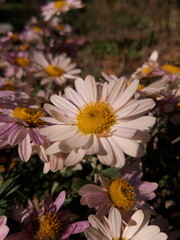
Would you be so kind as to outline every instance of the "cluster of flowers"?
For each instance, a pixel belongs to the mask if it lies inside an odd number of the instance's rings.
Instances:
[[[168,227],[165,221],[159,220],[159,216],[150,221],[151,214],[156,214],[154,208],[145,201],[155,198],[155,191],[158,186],[155,182],[142,181],[142,164],[140,159],[144,154],[144,144],[150,140],[150,130],[156,122],[154,115],[161,111],[171,111],[171,107],[178,108],[180,92],[180,68],[169,64],[161,65],[158,61],[158,54],[155,50],[147,61],[128,78],[102,73],[102,77],[96,79],[90,75],[83,79],[78,75],[82,72],[71,59],[74,53],[72,48],[80,42],[68,38],[71,27],[62,23],[61,18],[57,16],[71,9],[84,7],[80,0],[67,0],[51,2],[41,8],[43,20],[32,19],[26,26],[22,33],[9,32],[0,38],[0,47],[1,51],[0,64],[1,77],[0,82],[0,148],[7,150],[17,147],[19,158],[26,163],[35,154],[44,164],[43,172],[65,171],[70,166],[74,171],[81,170],[83,162],[90,162],[94,168],[98,164],[117,168],[121,176],[117,178],[107,178],[98,173],[94,175],[94,183],[86,184],[79,189],[78,193],[81,197],[81,204],[96,209],[96,213],[89,215],[88,221],[74,222],[78,217],[67,210],[60,210],[65,200],[65,192],[61,191],[54,203],[51,196],[46,196],[43,202],[39,203],[37,199],[30,201],[26,210],[18,205],[15,209],[14,219],[20,222],[22,227],[22,231],[8,235],[9,229],[6,223],[6,216],[0,216],[0,239],[37,240],[48,240],[69,239],[69,235],[84,232],[88,240],[106,239],[111,240],[138,240],[147,239],[162,240],[178,238],[179,232],[168,235]],[[172,118],[172,123],[177,124],[179,118],[178,114]],[[145,78],[152,80],[150,84],[146,85]]]

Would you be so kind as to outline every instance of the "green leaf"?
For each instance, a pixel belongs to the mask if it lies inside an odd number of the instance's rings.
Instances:
[[[110,168],[105,169],[100,172],[102,173],[104,177],[112,178],[116,178],[120,177],[120,173],[119,169],[118,169],[114,167],[110,167]]]

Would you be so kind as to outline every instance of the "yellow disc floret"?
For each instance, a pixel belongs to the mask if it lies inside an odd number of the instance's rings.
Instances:
[[[81,109],[77,115],[77,124],[79,131],[83,133],[84,135],[91,134],[102,134],[106,132],[111,126],[115,124],[116,120],[116,118],[115,113],[114,113],[112,108],[107,104],[103,102],[99,102],[93,103],[93,102],[86,105]]]
[[[28,58],[22,57],[17,57],[15,60],[16,64],[20,66],[28,66],[30,64],[30,60]]]
[[[60,9],[67,5],[66,1],[55,1],[54,3],[54,7]]]
[[[108,189],[108,191],[110,198],[115,206],[121,209],[121,210],[128,211],[132,208],[136,200],[136,195],[134,189],[134,187],[130,185],[128,181],[122,178],[118,178],[113,181],[112,182]]]
[[[40,119],[41,116],[42,118],[45,114],[39,110],[30,108],[20,107],[16,107],[13,112],[13,116],[22,120],[27,123],[30,127],[38,127],[39,125],[43,125],[44,123],[44,121]]]
[[[40,219],[38,223],[38,229],[34,236],[33,237],[34,240],[60,240],[62,235],[61,227],[61,223],[56,214],[54,214],[48,213],[50,214],[43,215]]]
[[[16,89],[15,85],[12,83],[8,81],[5,81],[3,85],[3,86],[0,87],[0,90],[4,90],[15,91]]]
[[[150,73],[152,71],[152,67],[145,67],[141,70],[142,72],[142,73],[146,75]]]
[[[65,71],[61,68],[54,65],[49,65],[45,68],[45,72],[52,77],[57,77],[61,76],[64,72]]]
[[[167,64],[166,64],[162,66],[162,68],[172,74],[176,74],[176,73],[180,72],[180,67],[175,66]]]

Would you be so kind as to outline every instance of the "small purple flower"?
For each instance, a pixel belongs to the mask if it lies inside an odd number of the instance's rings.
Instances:
[[[97,215],[101,216],[106,215],[109,211],[112,205],[118,208],[121,212],[123,218],[127,220],[130,216],[132,212],[138,209],[149,209],[153,210],[153,208],[147,203],[144,201],[153,199],[155,196],[154,190],[158,187],[157,183],[144,181],[141,181],[142,176],[141,165],[141,161],[137,161],[131,164],[128,161],[126,164],[121,170],[121,178],[111,179],[106,178],[101,175],[99,177],[102,186],[91,184],[87,184],[80,188],[78,193],[82,196],[81,200],[81,204],[86,205],[91,208],[98,207]]]
[[[46,196],[43,204],[39,203],[35,198],[33,202],[29,201],[29,205],[28,208],[24,209],[20,207],[16,207],[15,212],[16,214],[15,219],[22,223],[22,231],[10,235],[6,240],[42,240],[40,239],[47,240],[55,240],[64,239],[62,240],[69,239],[70,235],[79,233],[84,232],[89,225],[88,221],[84,221],[74,222],[77,218],[77,216],[71,213],[67,210],[60,210],[65,200],[66,195],[64,190],[58,196],[54,202],[53,201],[51,196]]]

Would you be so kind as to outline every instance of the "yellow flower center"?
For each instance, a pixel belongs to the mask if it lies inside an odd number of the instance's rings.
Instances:
[[[18,40],[19,38],[19,34],[17,33],[13,33],[10,38],[13,40]]]
[[[20,66],[28,66],[30,64],[30,60],[27,58],[21,57],[17,57],[15,60],[16,64]]]
[[[111,126],[115,124],[116,120],[116,118],[115,114],[110,106],[103,102],[99,102],[93,103],[93,102],[86,105],[81,109],[77,115],[77,125],[79,129],[84,135],[91,134],[102,134],[106,132]]]
[[[51,76],[53,77],[57,77],[61,76],[64,72],[65,71],[61,68],[54,65],[49,65],[45,68],[45,72]]]
[[[33,29],[33,31],[38,33],[42,31],[42,28],[38,27],[39,26],[34,26]]]
[[[6,81],[6,83],[5,81],[3,85],[0,89],[0,90],[4,90],[15,91],[16,89],[15,85],[8,81]]]
[[[162,66],[162,68],[172,74],[175,74],[179,72],[180,71],[180,67],[173,66],[171,65],[166,64]]]
[[[124,179],[120,178],[118,178],[113,181],[109,187],[108,190],[109,195],[114,205],[122,210],[129,211],[133,206],[136,200],[136,195],[134,189],[134,187],[130,185],[128,181]]]
[[[61,227],[61,223],[56,214],[52,214],[48,213],[50,214],[43,215],[40,219],[38,223],[38,229],[36,233],[33,238],[35,240],[57,240],[61,239],[62,234]]]
[[[146,74],[145,75],[151,72],[152,68],[153,67],[146,67],[142,69],[142,73]]]
[[[26,51],[29,47],[29,45],[25,43],[21,45],[20,48],[21,51]]]
[[[142,90],[145,86],[143,84],[139,84],[137,90]],[[127,82],[127,86],[129,86],[131,83],[132,82]]]
[[[143,84],[139,84],[137,90],[139,90],[139,91],[143,89],[144,87],[144,85]]]
[[[60,9],[67,5],[66,1],[55,1],[54,3],[54,7]]]
[[[39,110],[35,109],[29,108],[16,107],[13,112],[13,116],[20,119],[24,121],[31,127],[36,127],[40,125],[44,125],[44,121],[39,118],[45,115],[45,114]]]

